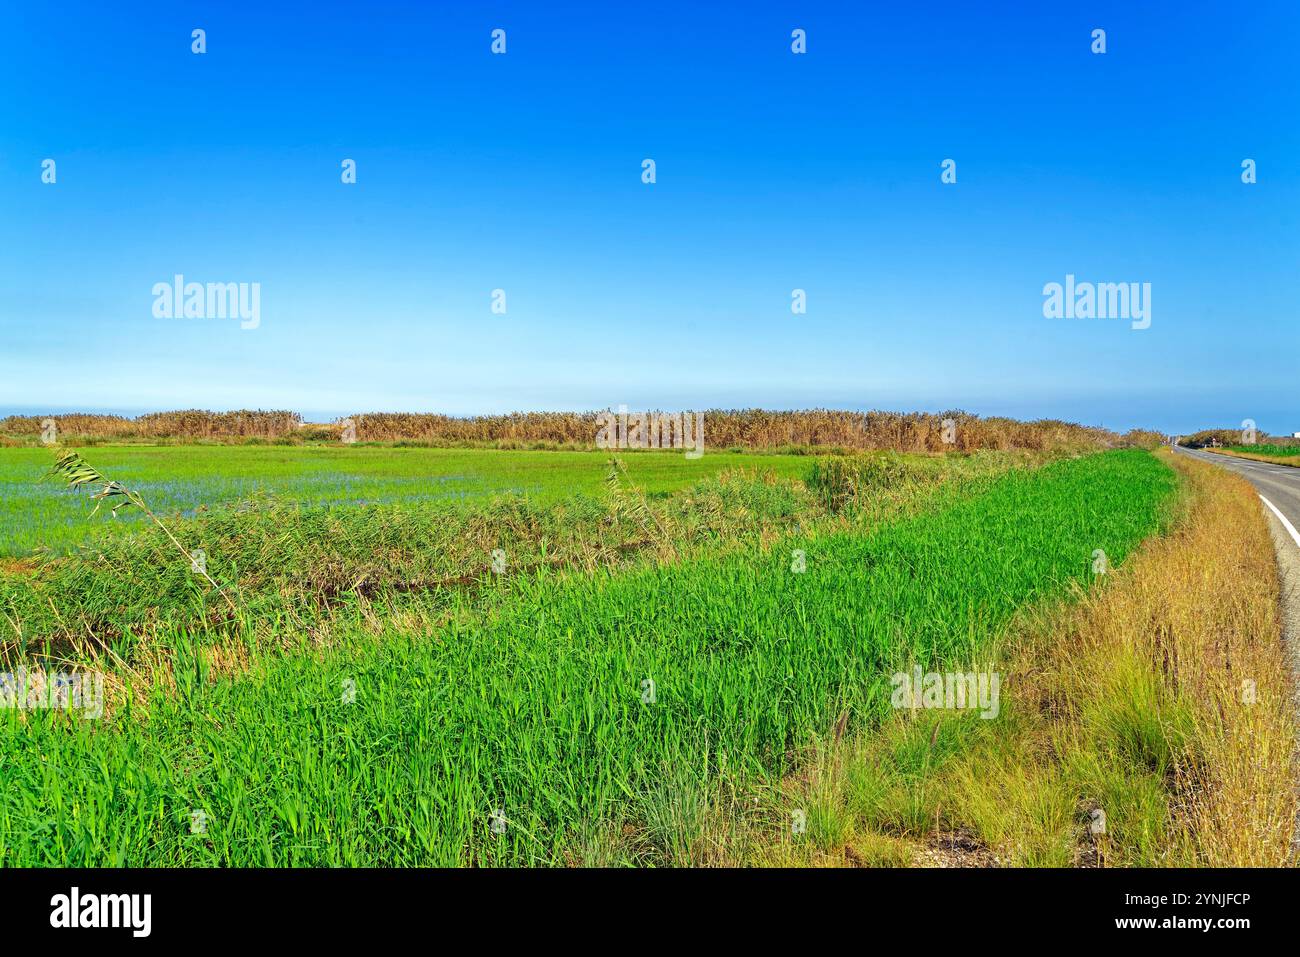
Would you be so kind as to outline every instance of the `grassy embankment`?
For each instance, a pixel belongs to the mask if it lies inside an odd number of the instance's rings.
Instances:
[[[1276,570],[1269,534],[1254,491],[1243,480],[1209,465],[1162,453],[1184,478],[1179,523],[1169,536],[1150,541],[1079,603],[1047,606],[1020,616],[997,653],[1008,672],[1002,722],[921,713],[895,715],[880,729],[816,749],[801,777],[787,782],[780,806],[807,808],[807,840],[762,841],[751,859],[767,862],[837,864],[858,862],[966,865],[1276,866],[1294,863],[1291,841],[1296,815],[1293,702],[1280,632]],[[1094,834],[1089,826],[1097,810],[1104,813],[1104,832]]]

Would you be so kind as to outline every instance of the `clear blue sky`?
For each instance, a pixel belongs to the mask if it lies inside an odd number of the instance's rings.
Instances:
[[[10,3],[0,33],[0,410],[286,407],[319,417],[378,410],[492,412],[522,409],[765,407],[948,409],[1180,431],[1254,418],[1266,431],[1300,430],[1300,8],[1294,3],[666,3]],[[1152,328],[1134,332],[1125,321],[1044,319],[1042,286],[1070,273],[1082,280],[1151,282]],[[154,318],[151,288],[178,273],[196,281],[261,283],[261,325]],[[507,30],[507,55],[490,54],[490,31]],[[794,27],[808,31],[808,54],[789,52]],[[344,157],[358,161],[357,185],[339,182]],[[1241,184],[1242,159],[1258,161],[1258,184]],[[790,313],[793,288],[807,290],[807,315]],[[1090,53],[1091,30],[1107,30],[1107,54]],[[957,185],[939,182],[944,158],[957,160]],[[207,54],[190,53],[193,28],[207,30]],[[507,291],[507,315],[489,311],[494,288]],[[57,184],[41,183],[42,159],[57,160]],[[640,182],[645,157],[656,159],[658,183]]]

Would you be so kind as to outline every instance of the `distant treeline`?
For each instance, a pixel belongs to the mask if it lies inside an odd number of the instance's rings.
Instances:
[[[191,410],[148,414],[132,419],[119,416],[80,414],[41,416],[13,416],[0,420],[0,433],[16,437],[40,436],[45,419],[54,419],[59,439],[265,440],[292,443],[307,441],[350,441],[461,446],[592,448],[609,413],[536,412],[464,417],[434,414],[386,413],[361,414],[326,425],[305,425],[300,414],[281,410],[215,412]],[[1080,450],[1131,445],[1153,448],[1166,440],[1160,433],[1135,429],[1123,435],[1107,430],[1051,419],[1024,422],[1002,417],[984,418],[960,411],[941,413],[854,412],[819,409],[801,411],[704,410],[705,447],[769,449],[811,447],[854,449],[889,449],[906,452],[971,451],[981,449]],[[631,435],[646,435],[648,421]]]
[[[116,439],[176,438],[181,439],[241,439],[252,438],[273,439],[297,433],[302,424],[302,416],[288,411],[241,410],[226,412],[184,410],[143,414],[135,419],[114,415],[75,413],[44,416],[11,416],[0,420],[0,432],[18,436],[40,436],[47,420],[53,420],[59,436]]]
[[[1055,420],[1019,421],[1007,418],[983,418],[957,410],[940,414],[817,410],[802,411],[730,410],[704,410],[704,431],[706,447],[776,448],[806,446],[915,451],[1081,448],[1134,444],[1154,447],[1164,441],[1160,433],[1132,431],[1125,437],[1107,430]],[[373,413],[353,418],[358,441],[426,441],[432,443],[533,441],[592,446],[606,412],[581,413],[528,413],[460,418],[431,414]],[[952,426],[945,441],[945,422],[950,419]]]
[[[1239,427],[1228,429],[1207,429],[1179,437],[1178,442],[1182,447],[1199,448],[1210,446],[1271,445],[1276,446],[1291,446],[1300,444],[1300,440],[1287,436],[1270,436],[1259,430],[1252,442],[1247,442],[1244,430]]]

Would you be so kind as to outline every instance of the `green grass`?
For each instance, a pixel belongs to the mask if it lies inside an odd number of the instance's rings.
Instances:
[[[1255,445],[1234,445],[1226,447],[1231,451],[1262,455],[1277,456],[1281,457],[1300,456],[1300,445],[1253,444]]]
[[[517,451],[373,447],[181,446],[96,445],[84,453],[107,476],[140,491],[159,515],[190,515],[200,507],[236,502],[263,492],[304,504],[346,506],[477,499],[499,494],[518,494],[537,504],[547,504],[576,492],[599,493],[611,452]],[[91,519],[88,498],[51,483],[37,484],[54,459],[51,450],[40,448],[0,448],[0,556],[22,557],[44,549],[56,555],[72,550],[102,518]],[[812,459],[795,455],[760,455],[707,451],[702,458],[688,461],[681,452],[621,452],[638,484],[651,494],[671,491],[728,468],[754,465],[783,476],[804,475]],[[114,521],[132,528],[145,521],[130,509]]]
[[[0,864],[261,865],[560,863],[592,846],[616,860],[689,860],[713,790],[723,778],[775,778],[790,770],[790,755],[848,711],[854,727],[871,727],[888,709],[889,673],[909,662],[971,666],[1018,609],[1089,581],[1093,549],[1102,548],[1114,564],[1163,524],[1177,479],[1147,452],[1110,452],[1005,474],[926,512],[884,523],[785,537],[775,545],[585,576],[558,575],[544,567],[517,578],[490,614],[458,616],[440,630],[404,629],[395,618],[373,634],[361,606],[348,605],[356,638],[316,651],[251,649],[247,672],[211,679],[202,633],[174,647],[174,681],[148,689],[147,718],[129,705],[102,724],[44,712],[0,714],[5,760],[0,796]],[[501,836],[489,831],[489,814],[499,807],[510,822]],[[193,809],[210,815],[206,835],[188,832]],[[791,572],[791,548],[807,550],[807,572]],[[655,681],[656,701],[642,703],[643,679]],[[340,701],[345,680],[356,682],[355,703]]]

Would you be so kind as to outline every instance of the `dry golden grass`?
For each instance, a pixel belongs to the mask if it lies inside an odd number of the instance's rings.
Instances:
[[[0,420],[0,432],[16,435],[32,436],[41,433],[44,418],[54,418],[60,436],[106,439],[137,439],[166,438],[183,439],[278,438],[296,433],[302,421],[298,414],[286,411],[240,410],[225,412],[213,412],[201,410],[150,413],[131,419],[119,416],[75,413],[46,416],[11,416]]]
[[[906,452],[989,449],[1080,449],[1129,443],[1153,446],[1161,439],[1156,433],[1133,432],[1124,438],[1108,431],[1055,420],[1024,422],[1003,418],[982,418],[958,411],[939,414],[841,411],[820,409],[800,411],[736,410],[705,410],[704,415],[706,443],[713,448],[777,448],[793,446],[836,447],[850,449],[890,449]],[[492,442],[542,442],[592,447],[598,430],[597,413],[541,412],[459,418],[429,414],[372,413],[356,417],[357,437],[361,441]],[[955,421],[955,442],[944,443],[944,419]]]
[[[353,423],[357,442],[410,442],[437,446],[472,445],[526,447],[594,448],[599,427],[597,412],[534,412],[465,417],[420,413],[370,413],[333,423],[304,425],[301,415],[286,411],[242,410],[227,412],[190,410],[152,413],[130,419],[112,415],[78,414],[53,415],[61,437],[103,440],[230,440],[339,441],[345,420]],[[852,412],[820,409],[799,411],[737,410],[705,410],[705,443],[711,448],[775,449],[801,447],[928,452],[992,450],[1081,451],[1127,445],[1154,448],[1164,440],[1158,433],[1135,429],[1122,436],[1107,430],[1054,420],[1023,422],[1006,418],[983,418],[959,411],[939,413]],[[4,435],[32,439],[41,433],[43,416],[11,416],[0,420],[0,441],[13,442]],[[953,420],[952,442],[945,441],[945,420]]]
[[[370,413],[327,424],[305,424],[299,414],[286,411],[241,410],[226,412],[189,410],[146,414],[133,419],[112,415],[72,413],[52,416],[62,437],[106,440],[243,440],[339,441],[345,420],[354,423],[357,442],[410,442],[434,445],[542,446],[570,448],[595,448],[599,412],[534,412],[465,417],[423,413]],[[1054,420],[1023,422],[1006,418],[983,418],[959,411],[939,413],[852,412],[820,409],[799,411],[735,410],[705,410],[705,441],[709,447],[770,449],[801,447],[856,449],[889,449],[902,452],[974,451],[979,449],[1053,451],[1079,451],[1127,445],[1154,448],[1164,440],[1158,433],[1135,429],[1122,436],[1107,430]],[[14,444],[7,436],[34,438],[41,433],[44,416],[11,416],[0,420],[0,442]],[[944,422],[950,418],[955,426],[952,442],[945,442]]]
[[[10,416],[0,419],[0,431],[14,435],[37,435],[41,433],[45,419],[52,418],[57,422],[60,431],[70,434],[93,436],[109,436],[123,434],[132,429],[132,420],[120,416],[79,413],[45,416]]]
[[[992,721],[940,712],[902,713],[878,730],[813,749],[800,779],[787,782],[775,808],[805,810],[808,831],[761,841],[750,862],[792,865],[856,864],[946,866],[1279,866],[1293,863],[1292,839],[1297,813],[1294,702],[1282,639],[1273,543],[1257,497],[1250,485],[1221,469],[1164,452],[1184,478],[1180,520],[1168,536],[1152,540],[1076,603],[1029,611],[1013,628],[1002,648],[1002,716]],[[1097,809],[1105,813],[1105,832],[1093,834],[1089,823]]]
[[[1111,584],[1084,603],[1069,640],[1054,650],[1038,645],[1039,655],[1059,664],[1056,692],[1071,704],[1062,721],[1101,741],[1109,730],[1125,731],[1124,709],[1145,710],[1128,721],[1163,737],[1141,744],[1145,757],[1167,759],[1171,863],[1217,866],[1276,866],[1289,862],[1296,811],[1292,682],[1282,641],[1277,572],[1272,541],[1257,494],[1245,481],[1206,464],[1170,456],[1170,461],[1188,478],[1191,508],[1176,534],[1151,544]]]

